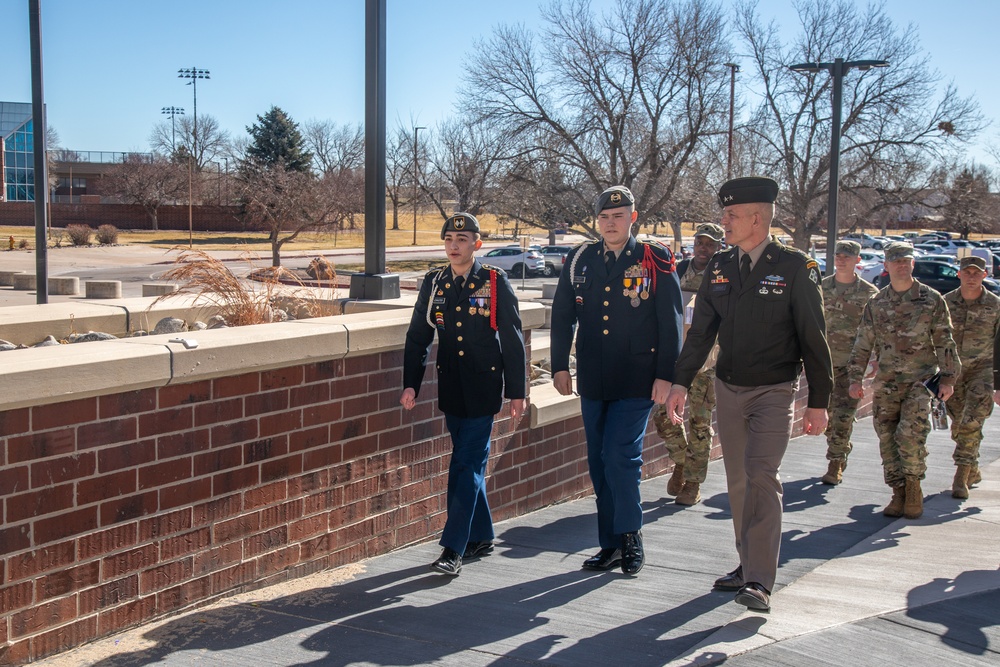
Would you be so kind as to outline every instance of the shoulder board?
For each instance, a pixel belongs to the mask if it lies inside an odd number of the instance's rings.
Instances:
[[[789,254],[789,255],[796,256],[807,261],[807,267],[812,268],[818,266],[817,262],[810,256],[800,249],[789,246],[781,245],[782,250]],[[809,266],[810,262],[812,266]]]
[[[502,275],[506,275],[505,271],[498,267],[491,265],[485,264],[481,264],[482,268],[495,273]]]

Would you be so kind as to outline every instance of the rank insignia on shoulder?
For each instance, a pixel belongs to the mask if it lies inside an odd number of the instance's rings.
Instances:
[[[807,269],[817,268],[818,267],[818,263],[814,260],[811,259],[807,261],[806,266]]]

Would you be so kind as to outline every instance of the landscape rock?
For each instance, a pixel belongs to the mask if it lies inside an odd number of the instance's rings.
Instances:
[[[158,322],[153,332],[154,335],[185,332],[187,328],[185,321],[177,318],[164,318]]]

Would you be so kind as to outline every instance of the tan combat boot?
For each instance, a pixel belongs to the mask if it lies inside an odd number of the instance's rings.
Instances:
[[[971,466],[967,464],[961,464],[957,466],[953,481],[952,492],[952,498],[965,499],[969,498],[969,479],[971,470]]]
[[[899,517],[903,515],[905,496],[905,487],[901,485],[893,487],[893,497],[889,504],[883,509],[883,515],[889,517]]]
[[[982,481],[982,476],[979,468],[977,464],[973,464],[970,468],[970,471],[968,479],[968,486],[971,487],[977,484]]]
[[[829,461],[828,471],[821,479],[822,483],[829,485],[839,485],[842,481],[843,471],[847,468],[847,460],[834,459]]]
[[[673,472],[668,482],[667,489],[668,495],[675,496],[680,493],[684,485],[683,475],[684,467],[682,464],[675,464]]]
[[[907,476],[905,484],[905,498],[903,512],[905,518],[910,519],[917,519],[922,515],[923,509],[923,504],[922,491],[919,478],[915,476]]]
[[[697,482],[685,482],[681,491],[677,496],[675,502],[680,505],[689,506],[694,505],[701,501],[700,488],[700,484]]]

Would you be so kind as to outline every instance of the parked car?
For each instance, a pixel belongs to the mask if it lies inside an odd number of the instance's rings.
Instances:
[[[959,249],[966,248],[971,250],[974,246],[969,241],[958,239],[956,240],[946,240],[930,241],[940,248],[939,254],[957,255]]]
[[[545,262],[541,253],[535,249],[522,249],[519,245],[492,249],[479,257],[483,262],[507,271],[513,277],[518,277],[543,274],[545,269]]]
[[[934,260],[921,259],[915,259],[913,277],[922,283],[934,289],[940,293],[944,294],[960,287],[961,282],[958,274],[959,270],[957,265],[946,262]],[[1000,295],[1000,283],[991,278],[984,278],[983,287],[994,294]],[[876,279],[875,286],[881,288],[889,284],[889,277],[887,272],[883,271]]]
[[[843,238],[849,240],[853,240],[861,244],[862,248],[882,249],[884,244],[884,240],[878,237],[873,236],[866,233],[859,233],[849,233],[844,235]]]
[[[552,276],[560,273],[568,255],[573,246],[561,245],[549,245],[547,246],[541,246],[539,250],[543,257],[545,262],[545,267],[543,273],[546,276]]]

